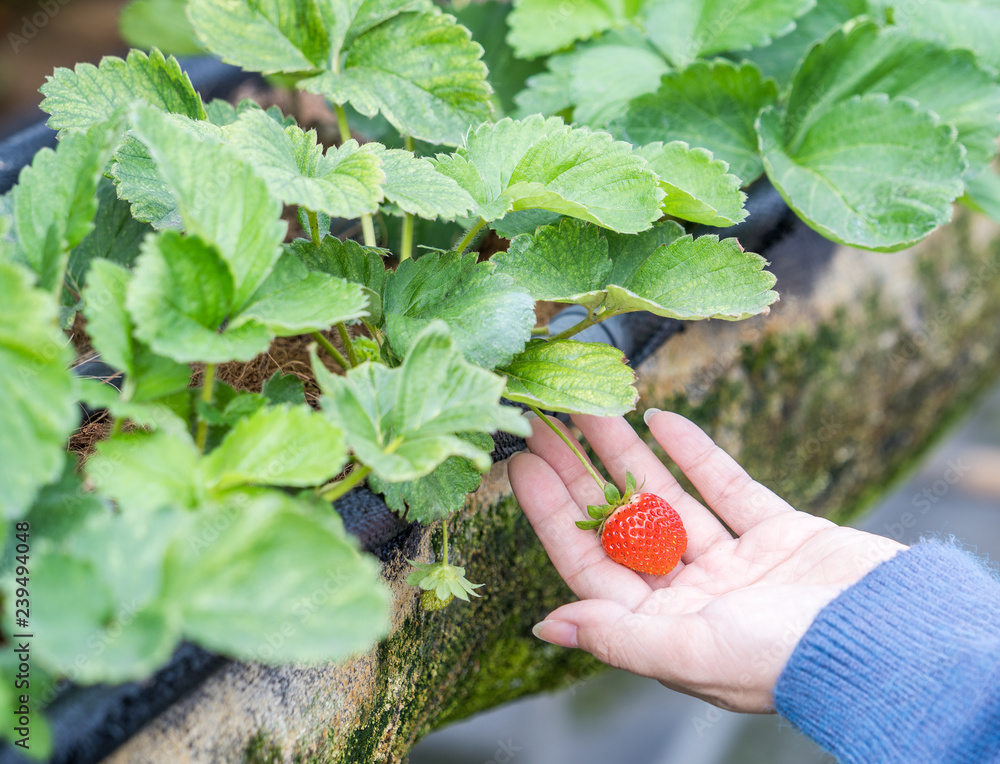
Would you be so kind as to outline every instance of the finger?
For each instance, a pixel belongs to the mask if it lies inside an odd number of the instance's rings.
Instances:
[[[651,588],[639,575],[608,558],[595,533],[581,530],[574,523],[581,515],[581,510],[551,466],[538,455],[514,454],[508,464],[508,475],[517,499],[557,570],[576,595],[582,599],[601,598],[617,601],[627,606],[634,606],[650,594]]]
[[[635,612],[613,601],[595,599],[566,604],[551,613],[532,630],[538,638],[566,647],[575,647],[585,650],[606,664],[677,685],[685,684],[687,674],[705,662],[692,654],[691,645],[699,645],[703,651],[710,651],[715,642],[704,619],[697,615],[674,616],[641,612]]]
[[[767,488],[753,480],[733,458],[714,443],[710,437],[696,425],[680,415],[670,412],[658,412],[650,416],[647,423],[653,435],[680,469],[691,481],[708,504],[732,530],[741,535],[767,518],[796,510]]]
[[[680,515],[688,536],[688,547],[682,559],[689,563],[716,545],[732,540],[732,536],[719,520],[695,499],[686,493],[669,471],[622,417],[579,416],[573,419],[619,486],[624,486],[626,472],[631,472],[639,483],[645,482],[644,489],[665,499]]]

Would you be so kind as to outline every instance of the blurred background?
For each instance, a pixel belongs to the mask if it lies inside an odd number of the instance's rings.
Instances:
[[[571,761],[580,764],[627,761],[633,764],[665,764],[682,761],[686,764],[791,764],[834,761],[776,716],[745,716],[723,712],[703,702],[665,690],[659,683],[611,670],[589,681],[559,693],[530,698],[456,724],[429,736],[412,751],[410,764],[548,764]],[[994,560],[1000,559],[1000,386],[946,440],[931,452],[905,484],[894,488],[855,525],[909,543],[926,534],[952,537]],[[117,17],[126,0],[0,0],[0,140],[45,117],[37,108],[39,88],[55,67],[98,61],[104,54],[122,55],[128,49],[117,32]]]

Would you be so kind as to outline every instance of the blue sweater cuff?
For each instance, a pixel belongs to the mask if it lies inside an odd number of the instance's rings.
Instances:
[[[844,762],[1000,762],[1000,583],[976,558],[953,546],[928,540],[902,552],[876,568],[822,610],[795,649],[775,688],[776,711]]]

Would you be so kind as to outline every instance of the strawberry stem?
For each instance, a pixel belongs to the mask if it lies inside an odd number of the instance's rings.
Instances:
[[[448,558],[449,554],[448,545],[448,537],[447,518],[444,518],[442,524],[443,541],[442,542],[442,558],[444,563],[448,565]]]
[[[575,444],[545,415],[537,408],[530,404],[526,404],[530,410],[551,428],[555,433],[570,449],[595,480],[603,493],[607,484],[600,476]]]

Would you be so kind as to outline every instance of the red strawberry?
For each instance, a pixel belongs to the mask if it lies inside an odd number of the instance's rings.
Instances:
[[[578,527],[587,529],[594,528],[600,533],[602,544],[610,558],[632,570],[658,575],[669,573],[679,562],[687,546],[687,535],[679,514],[663,499],[653,493],[633,493],[635,486],[634,477],[627,475],[627,492],[623,498],[619,498],[617,489],[610,485],[605,489],[609,505],[588,507],[592,520],[577,522]]]

